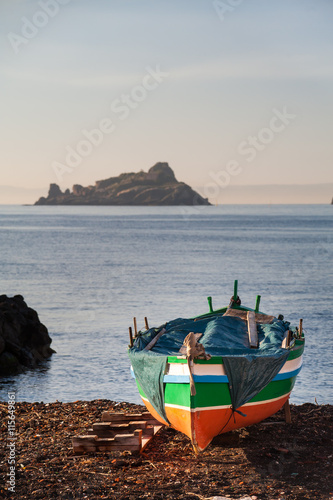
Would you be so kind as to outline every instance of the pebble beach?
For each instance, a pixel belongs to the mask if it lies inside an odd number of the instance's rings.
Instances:
[[[9,426],[8,403],[0,403],[1,417],[1,475],[7,479],[0,485],[0,498],[41,499],[128,499],[133,500],[148,499],[168,499],[205,500],[209,499],[284,500],[308,499],[333,500],[333,407],[329,405],[304,404],[297,406],[291,404],[291,424],[285,424],[283,411],[256,425],[218,436],[203,453],[195,455],[188,438],[172,429],[163,427],[154,437],[141,454],[124,451],[74,455],[71,437],[85,434],[92,423],[100,421],[103,411],[139,413],[145,410],[143,406],[104,400],[78,401],[71,403],[33,403],[19,402],[15,404],[15,426]],[[10,440],[9,429],[11,429],[14,440]],[[10,478],[14,487],[10,491]],[[9,476],[11,466],[14,474]],[[14,465],[8,464],[11,458]]]

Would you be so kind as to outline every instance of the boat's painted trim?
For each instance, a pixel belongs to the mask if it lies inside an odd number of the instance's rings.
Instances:
[[[287,361],[290,361],[299,357],[303,355],[305,342],[304,339],[300,340],[296,338],[295,346],[290,349],[289,354]],[[203,365],[223,365],[223,356],[212,356],[209,360],[201,359],[194,359],[194,366]],[[186,357],[182,356],[168,356],[168,363],[186,364],[187,362]]]
[[[193,408],[191,408],[184,406],[177,405],[169,403],[165,403],[165,407],[174,408],[180,409],[192,412],[197,412],[214,410],[223,409],[230,409],[232,405],[223,405],[207,407]],[[274,398],[256,402],[249,402],[243,405],[241,408],[244,409],[249,406],[257,406],[262,404],[266,404],[272,402],[279,401],[279,400],[284,398],[285,394],[281,396],[276,398]],[[141,396],[142,400],[147,401],[148,401],[148,399]]]
[[[203,382],[210,381],[213,383],[227,383],[228,379],[225,372],[224,366],[221,364],[194,364],[192,368],[192,372],[194,376],[194,380],[198,382]],[[164,382],[177,383],[189,383],[189,367],[185,359],[185,363],[169,363],[168,365],[166,374],[164,378]],[[293,376],[298,374],[302,366],[302,356],[300,356],[291,360],[287,359],[285,363],[274,380],[279,380]],[[131,376],[135,379],[135,375],[131,366]],[[214,379],[210,380],[203,378],[211,375]],[[188,379],[182,379],[181,376],[186,376]],[[180,377],[178,380],[171,377]],[[221,377],[218,380],[217,377]]]
[[[228,383],[228,378],[226,375],[218,376],[220,375],[213,376],[215,375],[203,375],[199,376],[197,375],[193,375],[193,378],[194,382],[209,383]],[[165,375],[163,379],[164,383],[180,383],[187,384],[191,381],[189,375]]]
[[[195,396],[190,396],[190,384],[186,384],[166,383],[165,388],[164,400],[165,405],[171,404],[176,406],[194,409],[196,408],[200,409],[223,406],[231,407],[231,398],[228,383],[217,384],[205,383],[196,384],[196,388],[197,392]],[[296,376],[287,379],[271,382],[247,403],[257,403],[277,400],[282,397],[291,392],[296,380]],[[140,396],[146,398],[146,395],[136,380]]]
[[[195,383],[228,383],[229,381],[227,375],[193,375],[193,379]],[[186,384],[190,383],[190,377],[187,375],[165,375],[163,379],[164,383],[179,383]],[[273,382],[275,381],[287,379],[296,376],[300,372],[301,368],[300,366],[299,368],[289,372],[281,373],[277,374],[272,380]]]
[[[279,374],[288,372],[302,367],[303,360],[303,356],[301,356],[291,360],[287,359],[287,360],[279,372]]]
[[[204,450],[216,435],[235,429],[258,423],[278,411],[288,399],[290,391],[280,397],[258,403],[248,403],[240,408],[242,415],[236,412],[234,413],[229,405],[220,407],[193,409],[171,405],[165,405],[166,415],[171,426],[189,437],[196,451]],[[165,424],[167,423],[160,417],[147,399],[141,395],[142,399],[150,413],[161,422]]]
[[[223,365],[198,365],[194,364],[192,368],[192,373],[195,381],[199,382],[228,383],[228,379]],[[164,378],[164,382],[177,383],[189,383],[189,371],[188,364],[168,363],[166,374]],[[302,357],[299,357],[292,360],[287,360],[282,367],[278,374],[273,380],[279,380],[293,376],[298,374],[302,365]]]

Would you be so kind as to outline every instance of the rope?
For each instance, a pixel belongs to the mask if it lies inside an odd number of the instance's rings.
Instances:
[[[209,359],[212,357],[205,352],[204,346],[197,341],[203,335],[200,333],[195,335],[194,332],[190,332],[185,338],[182,346],[180,352],[186,355],[189,370],[190,384],[191,396],[196,395],[196,390],[194,381],[193,376],[193,359]]]

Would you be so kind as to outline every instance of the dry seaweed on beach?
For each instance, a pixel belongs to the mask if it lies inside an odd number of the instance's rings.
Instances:
[[[22,499],[40,498],[86,499],[175,499],[198,500],[218,496],[234,499],[249,497],[255,500],[333,499],[333,407],[329,405],[304,404],[300,406],[291,405],[292,423],[288,425],[283,422],[283,411],[257,425],[218,436],[204,452],[196,456],[193,452],[189,439],[172,429],[164,428],[155,436],[141,455],[133,455],[128,451],[74,456],[71,440],[74,435],[85,434],[93,422],[100,421],[103,411],[123,411],[136,413],[144,411],[144,407],[128,403],[117,403],[106,400],[97,400],[89,402],[81,401],[70,403],[15,403],[15,497]],[[8,403],[1,403],[1,475],[8,479]],[[0,487],[0,498],[10,498],[14,495],[6,489],[6,480]]]

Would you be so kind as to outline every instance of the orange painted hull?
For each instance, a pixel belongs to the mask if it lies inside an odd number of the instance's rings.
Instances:
[[[165,407],[166,415],[172,427],[188,436],[191,440],[193,446],[196,452],[204,450],[210,443],[215,436],[235,429],[252,425],[261,421],[274,414],[282,407],[289,397],[289,393],[279,398],[274,400],[256,404],[252,403],[241,407],[238,410],[247,416],[241,416],[238,412],[232,413],[231,407],[225,408],[196,409],[191,411],[187,408],[167,406]],[[150,413],[163,424],[168,425],[160,416],[146,399],[142,399]]]

